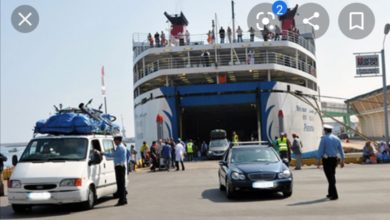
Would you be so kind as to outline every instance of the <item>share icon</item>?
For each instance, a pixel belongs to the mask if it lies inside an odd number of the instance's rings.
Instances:
[[[307,18],[304,18],[303,20],[303,24],[307,24],[313,27],[315,31],[318,31],[320,28],[320,26],[316,24],[311,23],[311,20],[315,18],[319,18],[320,14],[319,12],[314,12],[314,13],[311,17]]]

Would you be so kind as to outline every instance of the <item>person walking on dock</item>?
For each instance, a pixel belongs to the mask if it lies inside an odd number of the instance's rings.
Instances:
[[[153,141],[150,151],[150,153],[152,161],[151,171],[155,172],[157,167],[159,167],[158,160],[159,159],[158,154],[159,150],[158,152],[158,145],[156,141]]]
[[[272,143],[272,145],[275,151],[279,154],[279,149],[278,138],[276,135],[275,138]]]
[[[237,133],[235,132],[237,131],[233,131],[232,136],[232,141],[233,145],[237,145],[239,141],[239,137]]]
[[[293,140],[292,147],[291,147],[293,152],[295,156],[296,162],[295,170],[301,170],[302,158],[302,143],[298,135],[296,134],[292,134]]]
[[[122,136],[115,136],[114,139],[115,146],[114,151],[110,153],[106,152],[102,153],[104,156],[113,158],[113,160],[115,168],[115,172],[117,188],[117,194],[119,198],[118,203],[114,206],[121,206],[127,204],[126,193],[125,179],[126,177],[126,165],[127,161],[126,156],[126,149],[124,145],[122,143]]]
[[[175,144],[173,140],[171,139],[169,143],[171,147],[171,162],[172,168],[175,168],[176,159]]]
[[[289,162],[291,161],[291,154],[290,143],[288,139],[287,138],[287,134],[283,132],[282,132],[279,138],[278,137],[278,142],[280,158],[284,161],[287,166],[289,166]]]
[[[327,179],[328,183],[328,194],[329,195],[325,196],[331,200],[338,200],[338,193],[336,187],[336,176],[335,178],[336,168],[338,163],[338,159],[337,155],[339,154],[341,158],[340,163],[340,167],[343,168],[344,166],[344,160],[345,156],[344,152],[342,148],[340,139],[336,136],[332,134],[333,127],[328,125],[324,125],[324,129],[325,135],[322,136],[318,150],[317,163],[317,167],[320,168],[321,159],[323,166],[325,175]]]
[[[137,163],[137,151],[135,150],[135,146],[133,145],[131,145],[130,150],[130,166],[129,168],[130,172],[131,172],[135,171],[135,167]]]
[[[147,162],[147,152],[149,151],[149,147],[145,141],[144,140],[143,144],[140,149],[141,155],[141,162],[143,167],[145,167],[145,165]]]
[[[186,150],[188,158],[188,161],[193,161],[194,147],[194,145],[191,139],[187,142],[186,146]]]
[[[202,158],[205,158],[207,156],[208,146],[206,142],[204,140],[201,145],[201,148]]]
[[[167,140],[163,145],[162,148],[161,155],[164,161],[164,168],[169,172],[170,167],[171,155],[171,147],[168,142]]]
[[[183,172],[185,169],[184,164],[183,160],[184,161],[185,148],[184,147],[180,140],[178,140],[178,142],[175,147],[175,151],[176,167],[176,171],[180,170],[179,169],[179,164],[180,162]]]

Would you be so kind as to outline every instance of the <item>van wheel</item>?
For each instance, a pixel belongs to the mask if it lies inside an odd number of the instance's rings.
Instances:
[[[25,213],[29,211],[31,211],[31,206],[29,205],[13,204],[12,203],[12,208],[15,213]]]
[[[91,186],[90,185],[88,192],[87,201],[83,202],[83,209],[87,210],[92,209],[93,209],[96,201],[96,194],[94,188]]]

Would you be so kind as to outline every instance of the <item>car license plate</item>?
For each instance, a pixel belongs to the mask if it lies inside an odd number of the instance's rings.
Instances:
[[[51,198],[51,194],[48,192],[32,192],[28,194],[28,198],[31,200],[47,200]]]
[[[254,182],[252,185],[253,188],[263,189],[272,188],[274,187],[274,182],[268,181],[256,181],[258,182]]]

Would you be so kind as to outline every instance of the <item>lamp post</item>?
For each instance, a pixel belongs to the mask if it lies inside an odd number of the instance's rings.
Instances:
[[[387,34],[390,32],[390,25],[388,22],[385,26],[384,30],[384,34],[383,47],[381,51],[382,65],[382,73],[383,83],[384,103],[384,125],[385,137],[386,145],[389,146],[389,130],[388,125],[389,127],[387,108],[388,108],[387,99],[387,90],[386,73],[385,54],[385,42]]]
[[[237,42],[236,41],[236,37],[235,34],[236,34],[235,30],[236,32],[235,27],[235,13],[234,8],[235,10],[235,5],[234,0],[231,1],[232,17],[232,22],[233,28],[232,26],[233,38],[233,43]]]

